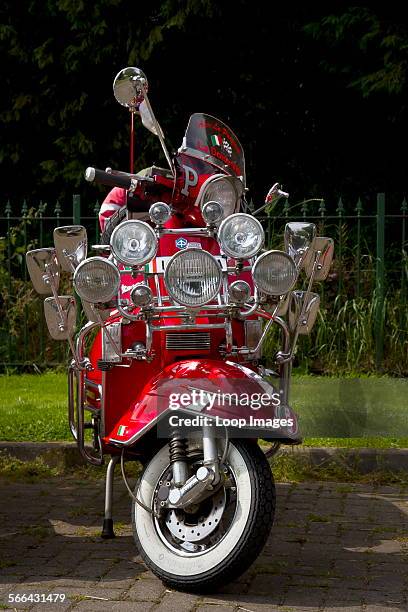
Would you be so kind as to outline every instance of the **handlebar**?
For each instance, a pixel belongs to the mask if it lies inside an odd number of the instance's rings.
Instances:
[[[88,167],[85,172],[85,179],[92,184],[93,182],[102,184],[111,187],[119,187],[128,190],[136,188],[137,180],[131,175],[123,173],[124,174],[114,174],[92,167]]]

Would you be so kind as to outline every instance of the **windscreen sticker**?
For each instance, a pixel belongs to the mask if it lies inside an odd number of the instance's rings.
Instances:
[[[189,196],[190,187],[195,187],[198,183],[198,174],[196,170],[186,165],[183,165],[185,181],[184,186],[181,190],[182,195]]]

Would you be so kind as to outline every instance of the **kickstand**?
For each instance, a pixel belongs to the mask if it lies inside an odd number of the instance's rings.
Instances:
[[[111,539],[115,538],[115,534],[113,528],[112,508],[113,502],[113,484],[115,467],[119,459],[119,454],[114,456],[112,456],[107,467],[105,489],[105,504],[104,517],[101,537],[104,539]]]

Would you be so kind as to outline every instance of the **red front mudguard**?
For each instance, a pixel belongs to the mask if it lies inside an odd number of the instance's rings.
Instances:
[[[176,414],[194,417],[198,414],[218,423],[223,429],[230,424],[234,435],[240,437],[265,438],[287,444],[297,444],[301,442],[296,415],[289,406],[279,405],[279,393],[268,382],[248,368],[235,363],[216,360],[198,359],[177,362],[168,366],[158,375],[149,380],[137,398],[121,416],[109,437],[104,440],[108,445],[132,447],[148,433]],[[205,398],[213,397],[211,408],[200,402],[194,402],[194,397],[200,396],[200,390],[205,391]],[[246,401],[247,395],[253,406]]]

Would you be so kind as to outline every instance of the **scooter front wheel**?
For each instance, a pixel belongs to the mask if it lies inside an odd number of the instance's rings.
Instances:
[[[132,520],[135,542],[146,565],[167,585],[174,589],[195,592],[212,590],[238,577],[251,565],[263,548],[273,523],[275,504],[275,488],[269,464],[257,444],[248,440],[231,440],[224,467],[223,485],[217,488],[211,496],[185,509],[165,509],[157,517],[134,502],[132,506]],[[153,507],[160,487],[164,484],[171,473],[167,444],[147,464],[135,492],[140,500],[149,508]],[[200,456],[199,452],[196,461],[199,466]]]

